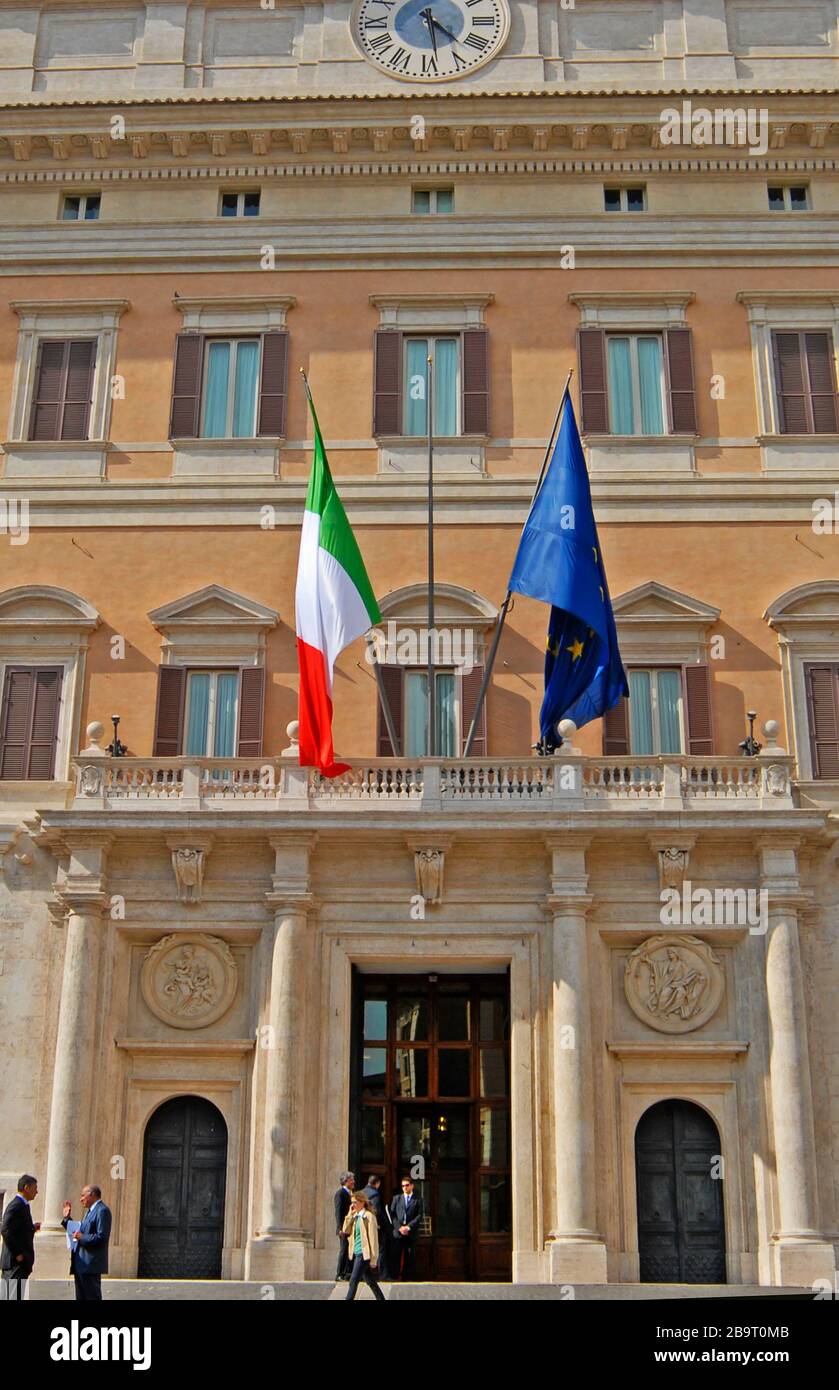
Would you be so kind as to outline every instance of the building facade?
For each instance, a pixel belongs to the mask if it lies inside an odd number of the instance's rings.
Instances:
[[[0,736],[2,1188],[28,1170],[41,1177],[37,1276],[65,1272],[61,1201],[99,1181],[113,1210],[112,1273],[288,1280],[332,1277],[335,1258],[331,1197],[343,1168],[380,1174],[389,1190],[409,1168],[427,1201],[419,1254],[422,1277],[571,1283],[692,1282],[805,1286],[834,1277],[839,1236],[839,899],[836,810],[839,805],[839,403],[837,1],[751,0],[433,0],[431,24],[414,3],[0,2],[0,408],[3,419],[0,558]],[[534,757],[548,610],[518,597],[508,619],[470,759],[464,742],[510,567],[563,384],[570,370],[631,699],[544,759]],[[381,657],[397,746],[387,730],[363,641],[338,659],[334,741],[350,770],[330,782],[297,765],[294,577],[312,438],[300,368],[313,389],[334,474],[382,609]],[[438,755],[425,756],[427,358],[434,362]],[[761,750],[742,755],[751,710]],[[115,714],[124,756],[107,752]]]

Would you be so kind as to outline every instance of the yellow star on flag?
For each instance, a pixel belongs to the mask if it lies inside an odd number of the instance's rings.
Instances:
[[[572,660],[575,661],[582,655],[584,648],[584,644],[579,641],[579,639],[575,639],[572,645],[570,645],[565,649],[572,654]]]

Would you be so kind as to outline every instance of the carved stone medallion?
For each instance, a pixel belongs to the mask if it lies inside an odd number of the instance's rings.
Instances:
[[[635,949],[627,960],[624,983],[627,1001],[638,1018],[648,1026],[661,1032],[673,1034],[693,1031],[708,1022],[718,1010],[724,994],[724,976],[719,958],[706,943],[695,937],[677,934],[662,934],[650,938]]]
[[[230,1007],[236,994],[238,979],[237,965],[225,941],[205,934],[187,937],[171,934],[161,939],[149,951],[142,966],[141,985],[144,1001],[156,1017],[170,1026],[187,1029],[207,1027],[222,1017]]]

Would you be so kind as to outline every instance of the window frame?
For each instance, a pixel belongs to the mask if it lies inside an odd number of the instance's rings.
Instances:
[[[455,190],[453,185],[411,186],[411,215],[422,217],[435,216],[449,216],[454,214],[455,208]],[[421,211],[415,207],[415,196],[419,193],[429,193],[429,207],[427,212]],[[437,205],[440,193],[451,194],[451,207],[449,211],[440,211]]]
[[[682,757],[686,756],[687,737],[686,716],[686,699],[683,667],[671,664],[644,665],[640,664],[631,664],[626,667],[631,690],[631,679],[633,674],[646,672],[650,677],[650,703],[653,749],[651,753],[637,753],[632,746],[632,725],[631,716],[627,721],[627,730],[629,742],[629,756]],[[658,697],[658,676],[664,671],[676,671],[679,678],[678,714],[680,747],[679,751],[665,754],[661,751],[660,707]]]
[[[197,438],[201,440],[231,439],[244,440],[255,440],[261,438],[257,433],[259,421],[259,407],[261,392],[264,334],[204,336],[199,408],[199,434]],[[207,404],[207,381],[211,344],[226,343],[236,348],[235,352],[231,351],[228,372],[226,412],[226,432],[220,436],[205,434],[205,419]],[[235,437],[232,432],[235,403],[235,391],[239,344],[244,342],[256,342],[258,346],[258,359],[253,406],[252,433]]]
[[[607,403],[609,411],[610,436],[618,438],[637,439],[658,439],[673,436],[667,377],[667,353],[663,331],[621,330],[606,330]],[[614,404],[609,371],[609,345],[611,340],[624,339],[629,340],[633,412],[633,423],[642,424],[642,411],[638,345],[640,339],[654,339],[659,344],[660,364],[659,380],[662,429],[657,433],[645,433],[639,428],[628,434],[615,430],[612,413]]]
[[[787,213],[812,211],[812,201],[809,183],[767,183],[768,210],[772,213]],[[805,204],[796,206],[792,204],[791,194],[792,188],[803,189],[805,196]],[[780,191],[783,196],[783,208],[773,208],[771,202],[771,195],[774,190]]]
[[[65,191],[61,194],[59,206],[58,218],[59,222],[80,224],[94,222],[101,220],[101,215],[103,196],[102,191],[90,190],[82,193]],[[75,217],[65,217],[65,210],[68,199],[79,199],[79,215]],[[98,199],[98,205],[95,216],[89,218],[87,214],[90,199]]]
[[[249,218],[255,218],[261,216],[261,199],[262,187],[241,190],[235,189],[219,189],[217,214],[220,219],[233,220]],[[255,195],[259,198],[259,204],[255,212],[245,212],[245,198]],[[226,213],[223,209],[223,199],[236,196],[236,211],[232,213]]]
[[[185,749],[189,740],[189,711],[190,685],[193,677],[197,675],[208,675],[210,679],[210,687],[208,701],[208,715],[204,753],[184,755],[189,757],[210,758],[221,756],[228,758],[237,758],[238,734],[241,694],[241,675],[239,667],[210,667],[202,665],[187,666],[184,693],[182,747]],[[212,750],[216,732],[215,723],[217,711],[218,677],[227,674],[236,675],[236,693],[233,724],[234,728],[233,749],[232,754],[216,755]]]
[[[435,712],[438,707],[436,701],[438,677],[446,675],[452,676],[454,681],[453,726],[455,754],[442,754],[438,752],[437,756],[460,758],[462,719],[462,681],[457,678],[462,674],[457,667],[438,668],[435,671]],[[407,753],[410,737],[408,688],[408,679],[409,675],[427,676],[427,669],[423,666],[405,666],[402,673],[403,691],[402,697],[403,705],[403,727],[402,734],[403,758],[424,758],[428,756],[425,749],[420,753]]]
[[[408,434],[406,429],[409,398],[408,389],[409,384],[408,369],[408,343],[423,341],[430,346],[426,354],[432,356],[432,370],[436,365],[436,343],[443,341],[454,341],[457,346],[457,362],[455,386],[456,420],[456,433],[449,435],[439,434],[433,430],[435,440],[450,439],[459,439],[463,437],[463,332],[429,332],[424,334],[420,331],[406,332],[402,335],[402,360],[401,369],[403,394],[402,403],[402,438],[406,440],[426,439],[428,427],[427,404],[426,400],[426,430],[420,435]]]
[[[615,213],[630,214],[648,211],[647,189],[645,184],[603,184],[604,205],[603,209],[605,213],[611,214]],[[616,208],[606,206],[606,199],[607,193],[620,193],[620,206]],[[630,192],[641,192],[642,204],[640,208],[629,206],[628,196]]]

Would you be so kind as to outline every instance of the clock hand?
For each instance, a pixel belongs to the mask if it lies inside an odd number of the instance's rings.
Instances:
[[[458,42],[458,38],[438,20],[434,17],[432,12],[432,23],[454,42]]]
[[[436,37],[434,30],[434,20],[430,7],[427,7],[420,12],[423,18],[429,31],[430,36],[435,59],[436,60],[438,56]]]

